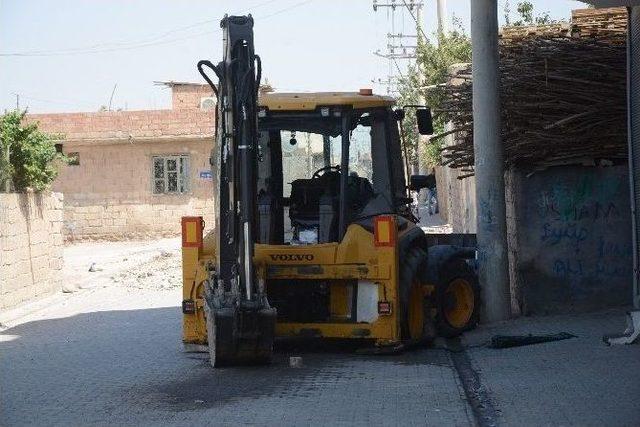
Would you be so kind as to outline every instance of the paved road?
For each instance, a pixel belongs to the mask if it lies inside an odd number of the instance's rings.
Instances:
[[[471,346],[463,353],[451,353],[442,349],[424,349],[397,356],[375,357],[331,350],[322,352],[287,349],[279,350],[271,367],[210,369],[205,354],[183,354],[180,343],[180,289],[173,284],[179,276],[179,258],[174,249],[168,255],[164,250],[125,271],[114,269],[111,276],[100,274],[100,281],[80,283],[82,291],[53,298],[50,305],[38,303],[37,310],[18,318],[0,314],[4,326],[0,333],[0,426],[171,425],[420,425],[449,426],[484,425],[513,425],[640,426],[640,346],[606,347],[599,341],[602,333],[622,330],[624,316],[620,310],[586,315],[524,319],[479,329],[467,335],[462,343]],[[559,342],[495,351],[481,346],[494,334],[556,333],[564,330],[579,337]],[[289,355],[303,356],[304,368],[287,367]],[[93,248],[94,258],[100,260],[100,248]],[[490,414],[487,420],[477,414]]]
[[[204,354],[186,354],[181,351],[180,332],[180,290],[160,283],[174,276],[166,271],[159,275],[149,274],[159,262],[179,267],[174,257],[160,257],[125,274],[113,275],[117,281],[107,284],[102,273],[97,287],[85,282],[81,291],[57,299],[55,304],[13,322],[0,335],[0,426],[83,425],[238,425],[407,425],[464,426],[473,424],[473,417],[449,354],[443,350],[422,350],[398,356],[373,357],[334,351],[320,353],[286,349],[277,353],[272,366],[212,369]],[[289,368],[289,355],[302,355],[304,368]],[[97,251],[93,258],[102,259]]]
[[[422,351],[391,357],[358,356],[347,353],[278,352],[272,367],[211,369],[204,354],[184,354],[180,346],[180,313],[175,304],[180,294],[170,291],[152,292],[115,287],[85,292],[67,301],[64,306],[36,314],[38,318],[5,330],[2,334],[0,377],[1,424],[9,426],[30,425],[185,425],[196,424],[229,425],[238,424],[277,425],[399,425],[470,425],[471,415],[448,354],[442,350]],[[303,355],[304,368],[288,368],[288,354]]]
[[[624,330],[625,322],[624,310],[615,309],[596,313],[573,315],[563,315],[533,318],[522,318],[489,327],[484,326],[466,335],[463,340],[469,347],[468,353],[494,405],[500,412],[499,419],[502,425],[515,426],[561,425],[569,426],[640,426],[640,344],[625,346],[606,346],[602,341],[603,334],[620,333]],[[479,345],[489,341],[491,336],[497,334],[508,335],[555,334],[561,332],[572,333],[576,338],[555,342],[501,350],[490,349]]]

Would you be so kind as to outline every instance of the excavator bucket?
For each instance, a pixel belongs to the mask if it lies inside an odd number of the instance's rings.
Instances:
[[[266,364],[271,361],[273,342],[275,331],[275,323],[276,313],[275,309],[253,304],[243,304],[237,307],[229,307],[211,308],[213,304],[207,303],[206,310],[210,360],[212,366]]]

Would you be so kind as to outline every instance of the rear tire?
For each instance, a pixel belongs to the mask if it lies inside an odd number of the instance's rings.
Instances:
[[[425,324],[426,316],[424,307],[425,303],[422,288],[421,273],[427,262],[427,254],[425,250],[419,247],[415,246],[408,249],[405,253],[401,254],[400,259],[399,277],[400,281],[399,294],[401,324],[401,340],[407,344],[419,344],[425,341]]]
[[[436,302],[437,306],[436,327],[439,335],[448,338],[457,337],[465,331],[472,329],[477,325],[479,317],[480,301],[480,295],[478,282],[476,274],[464,259],[457,258],[444,265],[440,273],[440,280],[436,288]]]

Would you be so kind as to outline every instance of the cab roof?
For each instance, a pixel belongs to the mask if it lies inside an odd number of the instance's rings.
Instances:
[[[395,104],[395,99],[389,96],[375,95],[363,95],[357,92],[314,92],[292,93],[272,93],[261,93],[258,102],[259,106],[268,108],[270,110],[292,111],[307,110],[314,110],[319,106],[350,106],[355,109],[380,107],[391,106]]]

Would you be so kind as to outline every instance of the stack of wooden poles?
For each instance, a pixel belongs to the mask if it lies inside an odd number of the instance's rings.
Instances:
[[[505,168],[514,164],[534,171],[556,165],[592,161],[623,159],[627,157],[626,125],[626,9],[588,9],[573,12],[572,22],[532,27],[509,27],[502,30],[500,41],[500,85],[502,121],[502,136],[505,154]],[[474,160],[473,142],[471,65],[457,66],[448,85],[434,89],[443,91],[443,103],[436,113],[445,117],[450,124],[448,131],[433,138],[440,138],[453,133],[453,143],[442,149],[442,164],[463,169],[462,177],[473,175]]]

